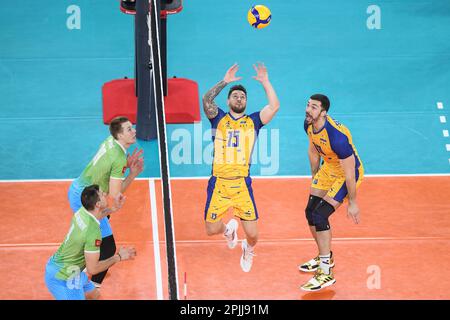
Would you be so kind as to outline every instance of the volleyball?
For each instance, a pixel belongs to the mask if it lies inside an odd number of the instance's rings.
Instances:
[[[255,28],[260,29],[267,27],[270,23],[271,19],[271,14],[270,9],[263,5],[255,5],[248,11],[248,15],[247,18],[250,25]]]

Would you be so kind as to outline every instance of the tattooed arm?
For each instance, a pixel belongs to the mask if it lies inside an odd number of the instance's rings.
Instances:
[[[212,119],[217,116],[218,112],[218,105],[214,102],[214,98],[223,90],[228,83],[241,79],[241,77],[236,77],[236,73],[239,67],[236,63],[228,69],[223,79],[212,88],[202,98],[204,111],[208,119]]]
[[[224,80],[222,80],[218,83],[205,94],[203,98],[203,108],[205,113],[208,118],[208,119],[212,119],[216,117],[218,113],[218,107],[216,103],[215,104],[214,99],[221,91],[227,84]]]

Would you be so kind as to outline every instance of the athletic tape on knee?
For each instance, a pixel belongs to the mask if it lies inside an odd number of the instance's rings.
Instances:
[[[323,200],[322,199],[314,210],[313,209],[312,215],[312,219],[317,232],[329,230],[330,228],[329,222],[328,218],[335,210],[333,206],[327,202]]]

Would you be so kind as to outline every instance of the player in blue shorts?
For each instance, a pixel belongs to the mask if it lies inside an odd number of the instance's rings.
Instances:
[[[78,178],[74,180],[70,187],[68,195],[71,207],[74,213],[81,207],[80,196],[84,188],[89,185],[95,184],[99,185],[101,191],[109,195],[111,201],[116,201],[117,197],[126,190],[135,178],[142,172],[144,163],[141,157],[142,151],[134,152],[131,156],[127,158],[127,149],[136,142],[136,131],[133,127],[131,122],[125,117],[117,117],[111,121],[109,128],[111,135],[100,146],[96,154]],[[109,221],[109,217],[105,217],[99,221],[102,237],[102,244],[100,248],[100,261],[112,257],[116,251],[115,241]],[[91,281],[99,288],[105,277],[108,269],[100,273],[92,275]],[[125,173],[128,167],[130,170],[129,174],[125,177]]]
[[[133,259],[136,254],[135,248],[121,248],[118,253],[107,259],[100,261],[100,250],[101,242],[100,221],[105,215],[116,211],[122,207],[124,200],[124,196],[120,196],[117,202],[117,207],[111,209],[107,209],[107,203],[106,194],[100,190],[97,185],[85,187],[82,192],[81,197],[82,207],[76,211],[72,219],[71,226],[64,241],[55,254],[51,256],[46,266],[45,277],[45,282],[50,293],[58,300],[73,300],[96,299],[100,296],[98,290],[82,270],[86,268],[87,272],[91,274],[97,274],[107,269],[118,262]]]
[[[237,230],[239,225],[236,219],[232,219],[225,225],[222,220],[225,216],[229,208],[233,208],[235,217],[239,218],[246,236],[241,245],[242,253],[240,262],[241,268],[244,272],[249,272],[252,266],[255,247],[258,239],[258,230],[257,226],[258,214],[251,184],[250,170],[251,156],[260,129],[271,121],[278,111],[280,106],[276,93],[269,80],[267,69],[262,63],[254,67],[256,74],[253,78],[261,84],[267,96],[268,102],[261,110],[248,115],[245,113],[247,104],[247,91],[242,85],[236,85],[229,88],[227,103],[229,108],[228,112],[223,111],[214,101],[215,97],[230,83],[241,79],[235,75],[239,66],[235,64],[228,69],[223,79],[207,92],[202,100],[205,113],[210,122],[213,129],[214,153],[212,176],[208,183],[204,218],[206,230],[209,236],[223,234],[227,240],[230,250],[237,245]]]

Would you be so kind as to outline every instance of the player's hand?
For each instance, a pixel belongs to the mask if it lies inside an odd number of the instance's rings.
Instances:
[[[120,193],[115,197],[114,198],[114,203],[112,208],[111,209],[112,212],[115,212],[121,209],[125,202],[126,197],[121,193]]]
[[[130,169],[130,174],[134,176],[135,177],[137,176],[143,171],[144,167],[144,158],[138,158],[131,164]]]
[[[254,68],[256,72],[256,76],[253,76],[253,80],[254,79],[262,83],[269,81],[267,69],[263,63],[257,63],[257,65],[253,65],[253,69]]]
[[[131,168],[131,167],[135,161],[137,161],[141,156],[143,152],[143,149],[141,149],[135,148],[130,156],[130,154],[127,155],[127,168]]]
[[[132,260],[133,260],[136,255],[136,251],[134,247],[130,247],[124,248],[126,247],[121,247],[118,253],[120,256],[121,261]]]
[[[228,69],[223,79],[226,83],[228,83],[242,79],[242,77],[236,77],[236,72],[238,71],[239,67],[237,63],[236,63]]]
[[[356,202],[351,202],[353,203],[349,203],[348,206],[347,216],[353,220],[355,224],[359,224],[360,220],[359,212],[360,213],[357,203],[356,205]]]

